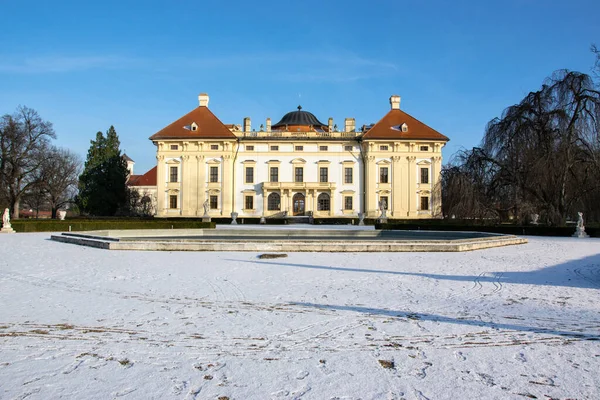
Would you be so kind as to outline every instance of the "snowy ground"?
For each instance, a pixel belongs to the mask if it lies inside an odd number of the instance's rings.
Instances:
[[[290,253],[288,258],[260,260],[257,253],[139,252],[107,251],[48,241],[49,233],[0,235],[0,399],[111,399],[469,399],[600,399],[600,239],[529,238],[530,244],[464,253]]]

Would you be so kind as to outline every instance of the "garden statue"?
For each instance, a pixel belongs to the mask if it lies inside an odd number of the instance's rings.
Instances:
[[[363,226],[365,225],[364,222],[365,214],[363,213],[358,213],[359,222],[358,223],[359,226]]]
[[[234,212],[231,213],[231,217],[232,219],[231,224],[236,225],[237,223],[236,219],[238,215],[238,213]]]
[[[538,219],[539,221],[539,214],[532,214],[531,217],[531,224],[533,225],[537,225],[539,224]]]
[[[204,212],[204,216],[208,216],[209,205],[209,201],[208,200],[204,200],[206,201],[203,203]]]
[[[381,199],[379,202],[379,208],[381,212],[380,218],[382,219],[387,218],[386,213],[387,205],[385,199]]]
[[[10,215],[9,208],[5,208],[3,215],[3,227],[7,227],[7,228],[11,227],[10,220]]]
[[[590,236],[585,233],[584,221],[583,218],[583,214],[582,212],[578,212],[578,219],[576,228],[576,232],[571,237],[586,238]]]
[[[15,232],[12,227],[10,221],[10,212],[8,208],[5,208],[2,219],[2,227],[0,231],[3,233],[13,233]]]
[[[60,220],[64,220],[66,216],[67,212],[64,210],[59,210],[57,213],[58,219]]]

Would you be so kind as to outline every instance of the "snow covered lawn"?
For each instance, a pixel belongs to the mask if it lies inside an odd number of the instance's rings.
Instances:
[[[49,233],[0,235],[0,399],[194,399],[546,399],[550,398],[599,399],[600,391],[600,239],[529,238],[529,244],[461,253],[289,253],[286,259],[257,259],[258,253],[145,252],[107,251],[49,241]]]

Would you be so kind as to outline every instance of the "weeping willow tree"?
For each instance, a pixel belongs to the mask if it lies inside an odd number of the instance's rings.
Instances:
[[[463,217],[504,219],[510,217],[522,220],[535,213],[548,223],[560,224],[578,211],[584,211],[588,216],[598,221],[600,204],[596,201],[600,195],[600,93],[589,76],[578,72],[559,71],[545,81],[540,90],[528,94],[520,103],[506,109],[500,118],[496,118],[489,122],[480,147],[461,152],[450,166],[446,167],[442,174],[442,186],[444,214]]]

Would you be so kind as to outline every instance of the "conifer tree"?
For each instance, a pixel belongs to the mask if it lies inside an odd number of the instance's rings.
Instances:
[[[79,194],[77,202],[82,212],[97,216],[114,216],[120,208],[124,207],[127,199],[127,189],[126,184],[128,173],[126,162],[122,157],[119,147],[120,143],[115,128],[111,126],[104,137],[101,131],[96,134],[95,140],[90,141],[91,144],[89,148],[84,170],[79,180]]]

